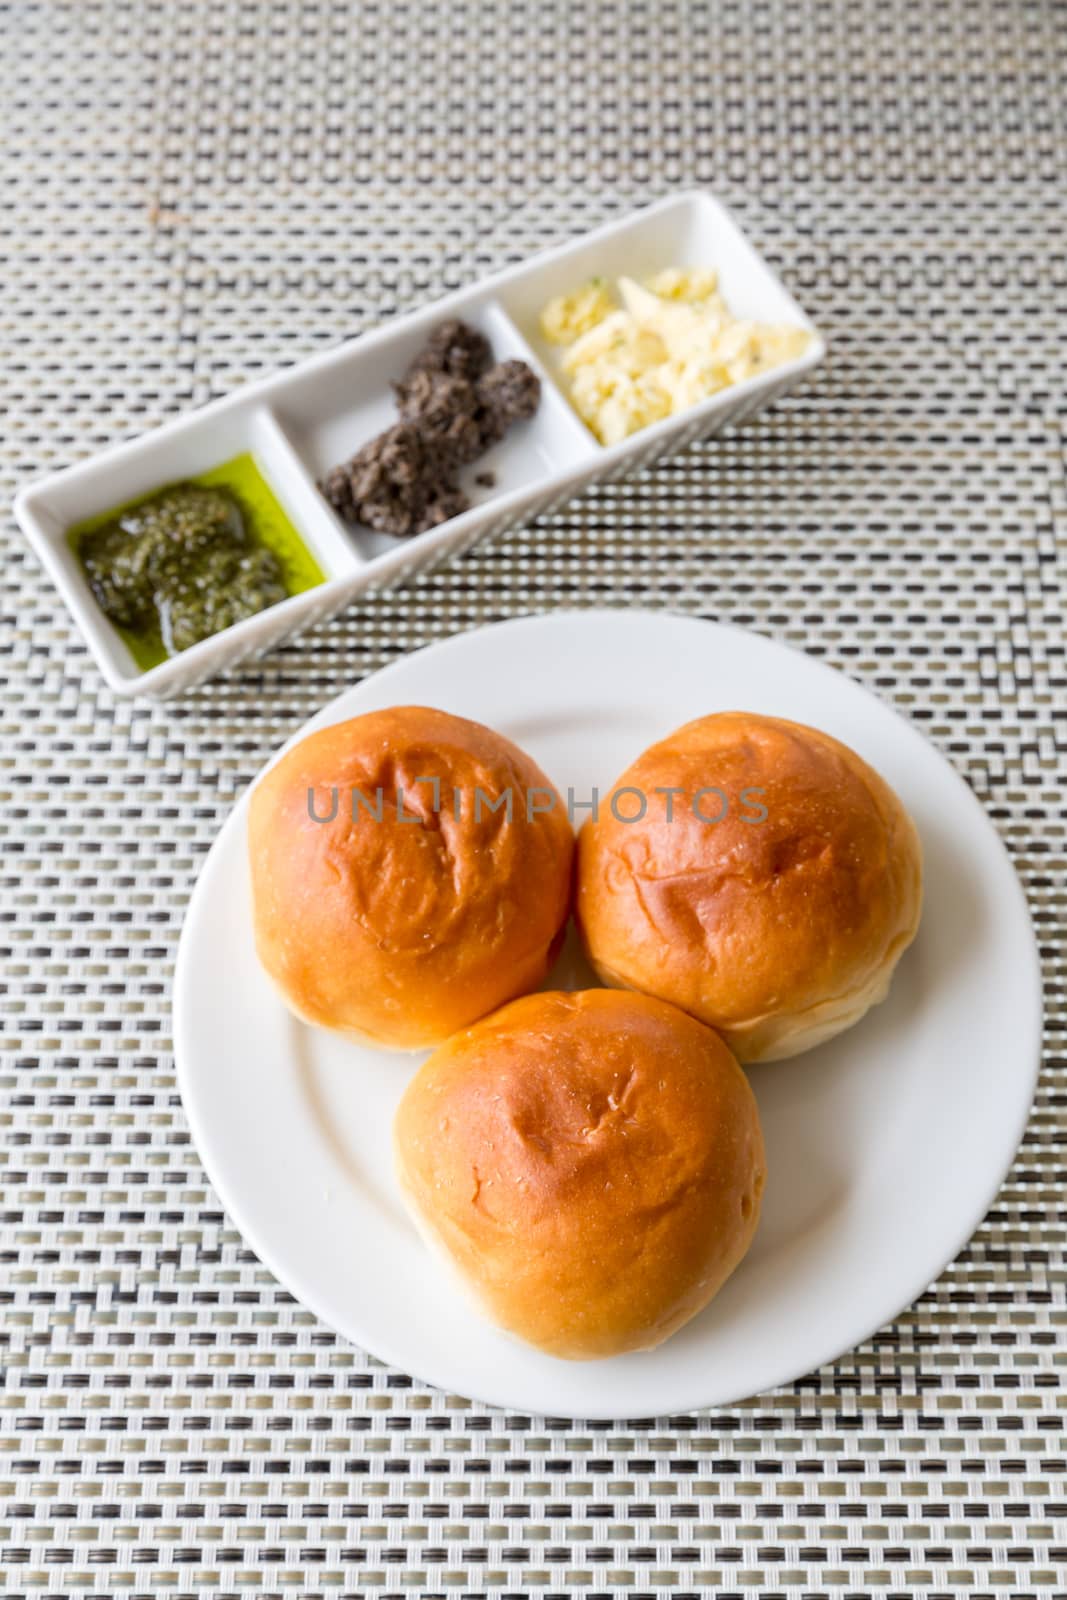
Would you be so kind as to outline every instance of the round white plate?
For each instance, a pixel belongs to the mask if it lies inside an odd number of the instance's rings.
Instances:
[[[859,1344],[914,1300],[963,1246],[993,1200],[1023,1133],[1038,1065],[1041,1003],[1037,953],[1021,889],[997,835],[963,780],[909,724],[846,677],[793,650],[733,628],[665,614],[589,612],[507,621],[417,652],[338,697],[300,732],[393,704],[428,704],[490,724],[526,748],[565,794],[603,792],[644,746],[689,719],[721,709],[749,709],[810,723],[848,742],[889,780],[917,821],[925,849],[926,903],[920,934],[898,969],[889,999],[852,1030],[811,1054],[751,1070],[765,1131],[769,1175],[760,1227],[750,1254],[709,1308],[657,1351],[592,1363],[569,1363],[541,1355],[496,1330],[471,1310],[408,1222],[391,1172],[391,1116],[420,1057],[380,1054],[292,1019],[259,966],[253,949],[245,835],[247,796],[235,808],[206,860],[184,924],[175,979],[175,1042],[179,1083],[196,1144],[223,1203],[263,1263],[321,1319],[381,1359],[449,1391],[520,1411],[595,1418],[644,1417],[728,1403],[793,1380]],[[577,988],[591,982],[572,940],[548,986]]]

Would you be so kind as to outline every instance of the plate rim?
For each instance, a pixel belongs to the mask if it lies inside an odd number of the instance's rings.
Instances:
[[[539,1416],[624,1421],[718,1410],[769,1394],[843,1358],[907,1312],[963,1250],[986,1217],[1017,1158],[1030,1119],[1041,1068],[1044,995],[1040,953],[1025,891],[1003,838],[973,790],[955,766],[906,714],[847,672],[791,644],[755,630],[667,608],[570,607],[477,624],[409,651],[335,694],[290,734],[266,759],[235,800],[201,864],[183,919],[172,981],[172,1037],[175,1078],[196,1153],[226,1213],[258,1259],[279,1283],[336,1335],[428,1387],[498,1409]],[[592,1403],[580,1410],[538,1411],[495,1393],[491,1382],[483,1390],[444,1371],[435,1379],[424,1376],[386,1350],[387,1343],[341,1327],[297,1271],[279,1269],[270,1240],[247,1218],[242,1197],[234,1201],[213,1134],[202,1113],[186,1062],[186,1021],[190,930],[231,839],[240,828],[254,787],[296,741],[332,722],[339,703],[371,684],[377,685],[425,655],[467,647],[474,638],[569,622],[638,626],[684,625],[734,637],[801,659],[823,679],[842,681],[895,719],[936,758],[994,843],[1028,936],[1018,959],[1027,966],[1032,1005],[1018,1022],[1020,1097],[1002,1159],[987,1173],[981,1206],[954,1235],[951,1250],[939,1244],[933,1271],[924,1262],[904,1300],[894,1291],[896,1308],[840,1333],[815,1361],[806,1357],[800,1365],[784,1356],[779,1367],[758,1389],[714,1399],[695,1399],[661,1410]]]

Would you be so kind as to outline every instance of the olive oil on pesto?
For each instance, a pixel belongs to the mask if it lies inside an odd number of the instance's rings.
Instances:
[[[140,511],[143,522],[174,509],[179,515],[205,505],[217,520],[228,500],[248,539],[242,566],[253,571],[241,574],[262,603],[243,595],[244,609],[231,610],[226,592],[212,593],[216,576],[229,570],[208,540],[202,549],[193,538],[186,556],[176,547],[173,560],[185,589],[186,627],[196,628],[195,602],[197,587],[202,592],[210,632],[216,632],[247,615],[324,582],[324,574],[288,518],[250,453],[246,453],[194,477],[183,480],[79,523],[68,531],[67,540],[85,568],[87,551],[92,551],[94,573],[106,584],[109,552],[123,550],[122,531],[102,532]],[[113,615],[109,618],[141,670],[148,670],[189,645],[169,647],[155,612],[151,621],[140,615],[135,625],[124,625]],[[181,620],[174,637],[182,638]],[[216,495],[196,493],[214,490]]]

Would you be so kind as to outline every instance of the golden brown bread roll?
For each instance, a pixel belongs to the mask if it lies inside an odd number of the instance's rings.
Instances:
[[[916,829],[893,791],[855,752],[819,730],[762,715],[734,712],[694,720],[647,750],[619,779],[615,790],[634,789],[585,823],[579,837],[577,916],[588,954],[603,982],[643,991],[673,1002],[718,1030],[741,1061],[785,1058],[817,1045],[850,1025],[886,995],[895,964],[917,931],[921,908],[921,853]],[[647,809],[639,821],[621,822],[616,814],[636,816],[643,797]]]
[[[424,707],[398,707],[358,717],[304,737],[268,771],[252,793],[248,825],[256,944],[261,960],[295,1013],[307,1020],[390,1048],[411,1049],[434,1045],[456,1030],[544,980],[569,911],[574,836],[558,795],[535,763],[509,740],[480,724]]]
[[[419,1069],[400,1103],[395,1122],[396,1163],[402,1187],[422,1233],[445,1254],[487,1314],[500,1325],[551,1355],[579,1360],[656,1347],[704,1307],[742,1259],[756,1230],[765,1175],[762,1137],[753,1093],[732,1055],[713,1032],[672,1006],[645,996],[594,989],[577,993],[542,992],[517,1001],[449,1040]]]

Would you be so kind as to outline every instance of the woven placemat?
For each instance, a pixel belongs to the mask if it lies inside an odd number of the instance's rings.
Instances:
[[[678,185],[704,184],[727,200],[829,338],[831,360],[806,390],[742,428],[361,607],[246,673],[165,705],[116,702],[101,683],[57,598],[7,515],[2,613],[3,1140],[0,1306],[0,1594],[39,1595],[530,1596],[1053,1596],[1067,1556],[1063,1476],[1065,712],[1062,535],[1066,527],[1062,366],[1067,270],[1064,7],[1049,0],[723,0],[715,6],[461,0],[78,2],[0,6],[0,487],[5,505],[26,481]],[[1000,829],[1027,889],[1046,964],[1048,1058],[1024,1147],[991,1213],[963,1254],[910,1311],[855,1353],[785,1390],[718,1412],[617,1426],[508,1415],[428,1390],[336,1338],[276,1285],[228,1222],[192,1148],[173,1079],[168,991],[181,919],[198,867],[233,799],[276,745],[332,694],[410,649],[481,622],[562,605],[670,606],[780,637],[842,668],[909,715],[968,779]]]

